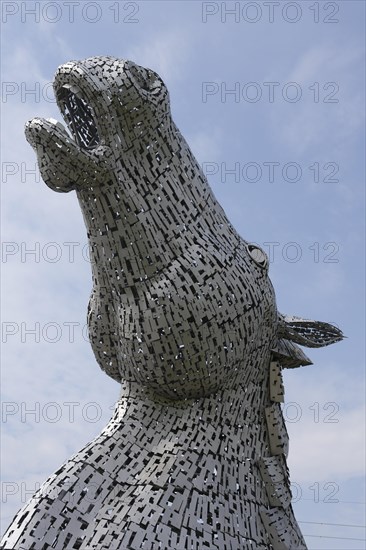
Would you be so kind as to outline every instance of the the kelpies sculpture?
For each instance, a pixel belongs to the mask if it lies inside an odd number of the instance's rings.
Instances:
[[[342,340],[342,332],[331,325],[279,314],[268,272],[268,258],[258,246],[247,242],[233,228],[214,196],[199,165],[171,118],[168,91],[158,74],[128,61],[107,57],[94,57],[60,66],[53,81],[57,102],[72,136],[57,121],[35,118],[26,125],[26,138],[36,151],[42,178],[51,189],[61,192],[76,190],[85,221],[90,246],[93,286],[88,312],[89,336],[99,367],[123,386],[114,416],[102,433],[54,473],[15,518],[4,536],[2,549],[57,549],[236,550],[303,549],[307,548],[293,514],[287,466],[288,438],[281,409],[283,394],[281,370],[311,363],[297,344],[316,348]]]

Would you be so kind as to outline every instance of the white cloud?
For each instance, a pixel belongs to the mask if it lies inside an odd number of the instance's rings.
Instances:
[[[204,131],[199,131],[187,136],[187,140],[193,153],[199,162],[208,162],[208,159],[214,160],[220,157],[220,152],[222,148],[222,133],[218,127],[213,127],[209,134]]]
[[[48,81],[41,68],[38,62],[37,56],[34,55],[34,50],[29,43],[25,44],[17,44],[11,54],[5,57],[3,68],[3,77],[5,81],[9,80],[17,82],[21,79],[26,82],[29,81],[45,83]]]
[[[285,371],[285,382],[286,402],[284,406],[284,413],[290,438],[289,466],[292,480],[301,483],[341,480],[363,475],[365,462],[365,414],[362,369],[358,369],[359,375],[350,375],[346,366],[344,372],[335,366],[319,371],[316,364],[301,371]]]
[[[365,458],[364,446],[365,414],[364,408],[360,406],[351,411],[340,411],[339,422],[333,424],[323,421],[325,417],[337,410],[335,405],[326,405],[333,402],[320,403],[320,415],[323,415],[323,420],[316,423],[312,417],[317,411],[317,405],[310,410],[308,405],[307,412],[310,419],[301,421],[295,426],[290,426],[290,452],[289,465],[291,473],[291,479],[300,482],[331,481],[335,479],[346,479],[352,476],[362,476],[364,472]],[[333,419],[338,419],[336,414]]]
[[[349,70],[350,65],[357,63],[361,60],[362,52],[358,49],[349,44],[344,49],[338,46],[332,46],[328,44],[310,48],[301,56],[297,64],[285,80],[299,82],[312,82],[317,76],[321,75],[323,80],[329,80],[334,79],[335,74],[339,79],[339,75]]]
[[[311,48],[300,56],[296,65],[289,74],[283,76],[283,82],[295,82],[300,86],[302,94],[301,98],[297,103],[291,104],[284,102],[279,104],[273,115],[272,122],[275,127],[281,129],[279,134],[289,150],[303,155],[310,147],[319,147],[323,150],[331,149],[334,156],[338,159],[344,148],[345,142],[364,126],[364,105],[362,89],[362,82],[357,80],[358,68],[363,58],[363,51],[351,44],[345,47],[338,45],[321,45]]]
[[[187,35],[189,34],[187,29],[172,28],[163,32],[161,31],[153,36],[149,36],[149,40],[138,46],[132,47],[126,51],[126,58],[134,61],[138,64],[152,69],[159,73],[160,76],[170,82],[183,79],[187,68],[187,63],[191,56],[194,45],[194,41]]]

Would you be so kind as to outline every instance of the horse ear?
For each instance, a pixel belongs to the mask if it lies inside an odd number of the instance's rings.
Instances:
[[[328,323],[303,319],[298,317],[279,314],[278,336],[297,343],[304,346],[317,348],[326,346],[342,340],[344,336],[341,330],[333,325]]]

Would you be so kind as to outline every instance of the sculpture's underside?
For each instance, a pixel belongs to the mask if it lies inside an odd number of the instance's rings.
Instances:
[[[102,57],[64,64],[55,75],[56,99],[74,138],[57,121],[36,119],[27,124],[27,139],[36,150],[43,180],[55,191],[76,190],[87,228],[91,251],[93,287],[88,313],[90,340],[99,366],[123,386],[114,416],[102,433],[51,476],[27,505],[16,516],[3,539],[1,549],[107,549],[186,550],[283,549],[306,548],[292,510],[287,466],[288,438],[280,405],[284,398],[281,370],[311,363],[297,345],[324,346],[341,339],[341,332],[328,324],[282,316],[277,311],[273,289],[268,276],[268,261],[262,249],[243,240],[231,226],[185,141],[171,119],[167,89],[156,73],[120,59]]]

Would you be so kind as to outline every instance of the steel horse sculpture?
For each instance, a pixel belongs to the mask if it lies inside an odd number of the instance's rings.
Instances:
[[[94,57],[60,66],[53,82],[58,105],[73,137],[58,121],[36,118],[26,124],[26,137],[36,152],[43,181],[56,192],[76,191],[85,220],[91,253],[93,287],[88,310],[89,337],[98,364],[123,389],[113,417],[101,434],[56,471],[16,516],[3,538],[1,549],[55,549],[237,550],[276,550],[307,548],[293,513],[287,468],[288,438],[280,406],[284,396],[281,369],[312,364],[297,344],[319,348],[343,339],[341,331],[329,324],[282,315],[277,311],[274,292],[268,276],[268,260],[263,250],[239,237],[214,196],[199,165],[171,118],[168,90],[154,71],[111,57]]]

